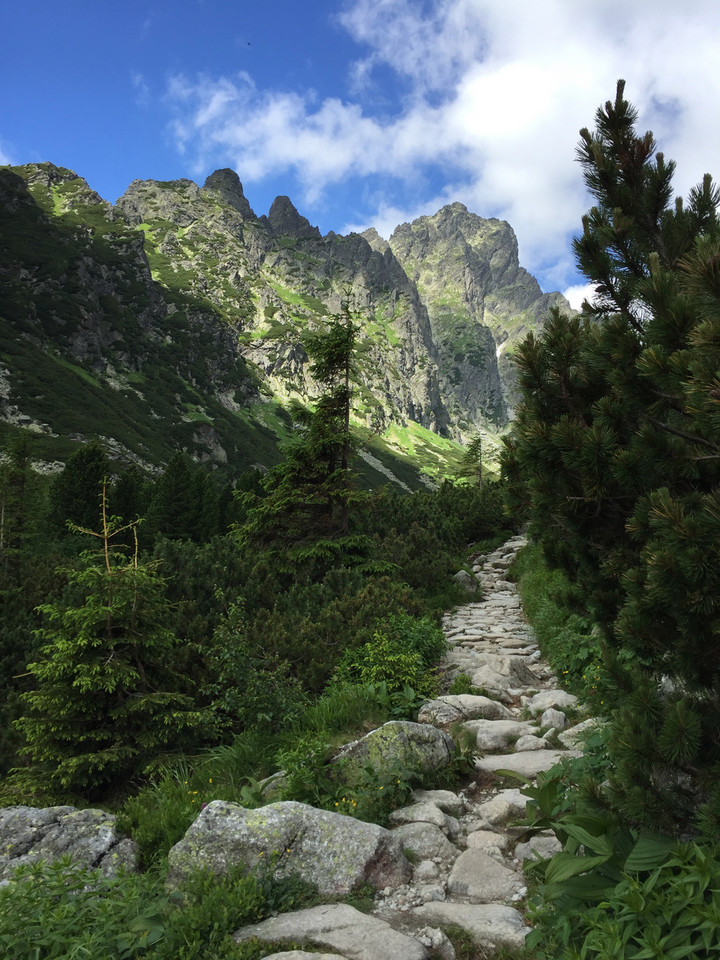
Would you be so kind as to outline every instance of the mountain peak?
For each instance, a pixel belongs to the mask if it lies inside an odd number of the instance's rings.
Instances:
[[[321,234],[317,227],[313,227],[305,217],[301,216],[295,207],[287,196],[278,196],[274,201],[267,216],[261,218],[270,228],[275,235],[291,235],[300,238],[320,238]]]
[[[215,194],[222,201],[236,210],[245,219],[257,219],[244,194],[242,184],[236,172],[228,167],[217,170],[206,178],[202,190]]]

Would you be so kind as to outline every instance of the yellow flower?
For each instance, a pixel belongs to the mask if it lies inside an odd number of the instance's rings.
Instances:
[[[384,789],[384,786],[381,785],[379,788],[380,790]]]
[[[212,780],[212,778],[209,778],[208,782],[210,783],[214,782]]]

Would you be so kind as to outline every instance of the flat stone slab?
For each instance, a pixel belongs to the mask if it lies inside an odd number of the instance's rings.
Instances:
[[[253,937],[266,941],[284,941],[306,942],[314,946],[327,947],[337,952],[347,960],[428,960],[428,951],[419,941],[395,930],[387,922],[365,914],[346,904],[332,904],[284,914],[241,929],[232,936],[238,944]]]
[[[520,737],[514,745],[517,752],[522,752],[540,750],[549,748],[548,742],[543,738],[531,734]]]
[[[413,909],[410,913],[426,922],[445,926],[452,925],[459,926],[469,933],[480,946],[487,948],[499,947],[520,948],[524,946],[525,938],[530,928],[526,926],[522,914],[514,908],[498,904],[466,904],[443,902],[429,902]]]
[[[448,695],[439,697],[422,705],[418,715],[418,721],[422,723],[430,723],[442,725],[479,718],[490,719],[511,719],[513,714],[501,703],[488,697],[465,694],[463,695]]]
[[[506,754],[498,754],[476,759],[475,764],[476,769],[488,772],[494,772],[505,769],[532,779],[541,771],[547,770],[564,759],[575,758],[582,754],[576,750],[537,750]]]
[[[527,889],[523,877],[478,848],[471,848],[462,853],[453,866],[447,885],[448,895],[463,897],[474,903],[490,903],[524,895]]]

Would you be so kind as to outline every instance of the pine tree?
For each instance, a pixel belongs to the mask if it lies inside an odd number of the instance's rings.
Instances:
[[[631,669],[617,676],[628,692],[616,722],[613,741],[617,795],[628,813],[639,819],[668,811],[674,797],[676,817],[689,807],[680,785],[692,782],[695,790],[720,756],[720,502],[720,227],[717,214],[720,194],[708,175],[685,202],[671,194],[674,165],[658,153],[651,133],[636,133],[636,111],[624,98],[624,83],[619,81],[616,99],[597,111],[595,132],[583,130],[577,156],[596,204],[583,220],[583,233],[574,243],[578,264],[597,290],[594,304],[584,304],[582,317],[565,317],[555,310],[540,337],[530,337],[517,353],[523,397],[503,462],[513,504],[525,509],[548,555],[567,569],[582,588],[594,620],[601,626],[610,661],[613,650],[633,659]],[[659,697],[658,682],[664,677],[671,693]],[[652,791],[663,802],[651,803]]]
[[[117,518],[109,516],[104,486],[101,494],[102,524],[100,532],[79,528],[75,531],[97,538],[101,550],[83,552],[81,568],[70,573],[69,582],[75,597],[44,604],[39,609],[46,621],[37,633],[43,644],[38,659],[27,667],[37,686],[22,696],[27,710],[17,724],[27,741],[23,751],[31,760],[30,778],[43,779],[57,790],[83,791],[94,796],[121,780],[142,772],[162,754],[179,750],[189,743],[202,720],[188,693],[177,691],[184,684],[173,672],[173,650],[177,641],[165,625],[167,613],[163,582],[152,565],[139,563],[137,549],[129,555],[112,543],[126,528]]]

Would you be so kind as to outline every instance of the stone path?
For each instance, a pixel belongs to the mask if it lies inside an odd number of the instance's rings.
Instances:
[[[328,954],[274,953],[271,960],[303,960],[305,956],[352,960],[410,960],[427,957],[430,949],[445,960],[454,960],[454,949],[442,929],[451,925],[463,927],[483,948],[522,947],[528,928],[522,909],[526,890],[521,861],[534,855],[550,856],[557,848],[555,837],[536,837],[531,843],[518,843],[519,829],[508,826],[509,821],[524,815],[526,798],[516,788],[501,788],[492,772],[508,768],[532,778],[565,756],[576,756],[574,733],[565,712],[576,706],[576,699],[561,688],[541,656],[521,609],[514,585],[506,579],[507,570],[525,540],[516,536],[495,551],[476,560],[473,571],[481,586],[481,599],[467,603],[446,616],[442,627],[451,646],[442,666],[446,683],[463,673],[483,695],[445,695],[423,706],[418,719],[475,741],[479,757],[476,762],[477,776],[462,792],[416,791],[413,804],[392,814],[393,827],[415,864],[410,883],[378,893],[372,914],[369,918],[343,905],[331,905],[264,922],[252,931],[271,940],[280,923],[291,923],[293,937],[328,949]]]

